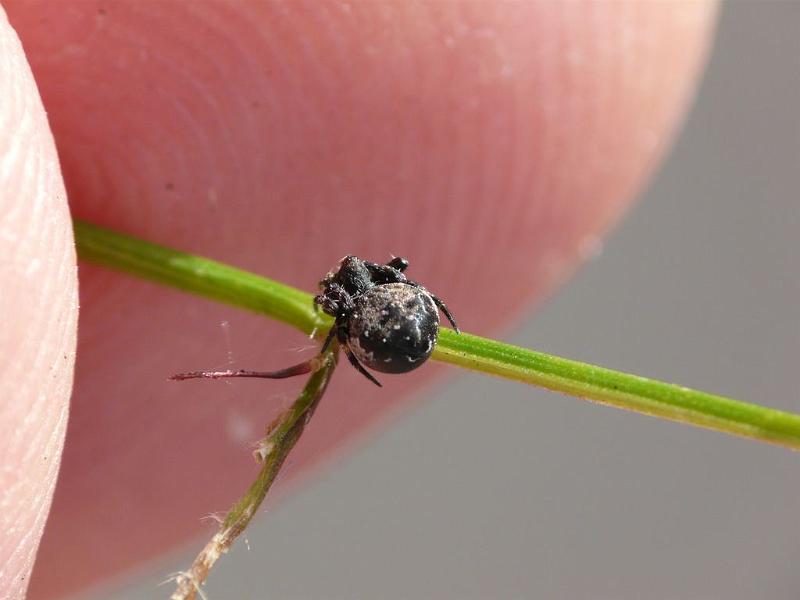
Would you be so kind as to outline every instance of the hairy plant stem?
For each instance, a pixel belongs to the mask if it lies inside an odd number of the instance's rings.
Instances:
[[[199,553],[188,571],[175,575],[176,589],[170,600],[194,600],[214,564],[220,556],[228,550],[250,522],[275,479],[286,458],[300,437],[324,393],[337,362],[338,348],[334,343],[321,359],[319,369],[312,374],[303,390],[291,407],[271,423],[255,454],[262,465],[258,476],[245,494],[230,510],[221,524],[219,530]]]
[[[433,358],[469,369],[550,389],[596,402],[645,414],[776,444],[800,450],[800,415],[794,414],[550,355],[467,334],[458,335],[443,328]],[[324,335],[330,324],[330,318],[313,310],[311,295],[272,280],[216,262],[78,221],[75,225],[76,245],[81,258],[181,289],[185,291],[256,311],[293,326],[307,334]]]

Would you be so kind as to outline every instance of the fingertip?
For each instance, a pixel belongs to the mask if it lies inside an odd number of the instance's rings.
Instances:
[[[76,344],[77,302],[76,266],[70,219],[56,153],[47,119],[20,42],[0,9],[0,144],[0,268],[0,351],[4,358],[0,370],[0,525],[0,598],[23,599],[50,505],[59,467],[65,431]]]

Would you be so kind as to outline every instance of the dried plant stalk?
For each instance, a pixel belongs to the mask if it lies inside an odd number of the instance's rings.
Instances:
[[[194,600],[198,594],[202,595],[201,589],[211,569],[220,556],[228,551],[236,539],[247,527],[266,495],[288,455],[300,437],[324,393],[337,361],[339,349],[335,345],[321,357],[318,369],[312,374],[303,390],[292,406],[269,425],[266,434],[254,456],[261,464],[259,475],[241,499],[231,508],[217,532],[199,553],[188,571],[175,575],[176,588],[170,600]]]

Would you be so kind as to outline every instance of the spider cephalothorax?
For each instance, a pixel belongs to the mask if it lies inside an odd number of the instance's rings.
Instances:
[[[440,308],[458,333],[458,326],[444,303],[418,283],[407,279],[404,273],[409,264],[405,258],[397,257],[382,265],[348,255],[341,259],[337,268],[326,275],[320,282],[320,292],[314,299],[314,305],[336,319],[319,353],[324,353],[333,340],[337,339],[351,364],[377,386],[381,385],[365,368],[387,373],[405,373],[418,367],[430,357],[438,337]],[[318,362],[316,357],[296,365],[274,372],[238,371],[203,371],[175,375],[172,379],[240,377],[284,378],[312,371]]]
[[[315,297],[314,303],[336,319],[323,347],[323,352],[334,336],[338,339],[352,365],[374,383],[381,385],[364,367],[387,373],[403,373],[417,368],[429,358],[438,337],[439,321],[438,309],[442,310],[457,332],[458,328],[445,304],[419,284],[408,279],[404,273],[409,264],[406,259],[397,257],[382,265],[367,261],[348,255],[341,260],[337,269],[327,274],[320,282],[321,293]]]

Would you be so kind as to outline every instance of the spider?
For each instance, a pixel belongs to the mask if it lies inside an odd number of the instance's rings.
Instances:
[[[170,379],[179,380],[196,378],[250,377],[279,379],[308,373],[318,368],[320,358],[335,338],[339,342],[352,366],[377,386],[382,385],[367,369],[388,373],[404,373],[419,368],[430,356],[437,341],[440,320],[438,310],[442,311],[458,334],[460,331],[452,315],[443,301],[429,292],[420,284],[407,278],[404,273],[410,264],[406,258],[395,257],[383,265],[363,260],[348,254],[340,260],[338,267],[327,274],[319,283],[320,293],[314,297],[314,307],[335,318],[334,324],[327,335],[318,355],[306,361],[277,371],[263,372],[242,370],[214,371],[201,371],[174,375]]]

